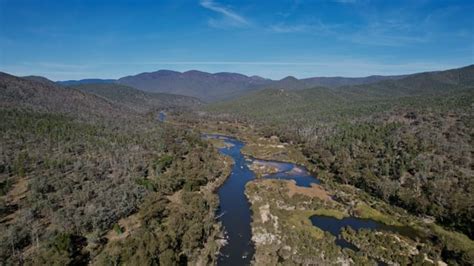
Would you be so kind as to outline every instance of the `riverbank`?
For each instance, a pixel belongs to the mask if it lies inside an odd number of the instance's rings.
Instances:
[[[432,262],[442,263],[438,254],[434,253],[435,247],[421,239],[413,239],[409,236],[385,229],[389,227],[381,224],[381,230],[376,230],[376,220],[357,218],[351,218],[347,221],[342,219],[340,224],[349,225],[355,228],[368,228],[359,230],[344,229],[336,234],[329,232],[336,223],[329,218],[338,220],[348,216],[354,210],[347,206],[324,196],[291,191],[291,181],[282,180],[260,179],[248,183],[245,192],[251,204],[252,212],[252,239],[255,243],[256,250],[254,260],[255,265],[273,265],[287,262],[318,265],[337,264],[376,265],[380,262],[403,265],[421,263],[428,265]],[[312,216],[324,218],[328,218],[326,223],[319,226],[310,220]],[[342,239],[345,244],[341,246]]]
[[[277,231],[273,222],[273,232],[268,225],[269,221],[276,220],[281,224],[290,224],[292,229],[300,227],[300,231],[313,236],[313,241],[326,242],[331,239],[335,243],[338,238],[342,238],[353,246],[358,252],[346,248],[336,247],[340,249],[336,256],[331,258],[344,262],[378,263],[382,262],[403,264],[409,263],[442,264],[441,254],[450,251],[450,257],[457,256],[471,256],[473,249],[473,241],[463,235],[448,231],[428,220],[410,215],[404,210],[389,205],[352,186],[340,184],[323,177],[324,183],[321,188],[337,202],[341,205],[341,209],[312,206],[308,207],[308,200],[299,193],[294,193],[291,198],[296,197],[300,201],[305,204],[304,208],[296,209],[295,205],[288,208],[295,208],[292,214],[290,210],[278,210],[274,213],[275,208],[269,203],[276,201],[285,202],[289,199],[281,199],[282,195],[286,195],[281,191],[277,194],[272,194],[272,188],[267,186],[256,194],[257,199],[264,198],[263,202],[268,204],[259,204],[247,189],[261,181],[252,181],[247,184],[246,194],[252,204],[252,239],[256,246],[254,261],[258,264],[266,261],[275,262],[271,259],[277,258],[279,262],[286,261],[317,261],[321,258],[299,256],[295,257],[287,256],[279,257],[278,252],[284,252],[293,246],[298,249],[298,243],[305,243],[306,234],[289,242],[284,241],[298,236],[292,230],[288,231],[293,236],[286,236],[284,231]],[[412,238],[400,235],[394,232],[363,229],[357,231],[343,230],[337,237],[321,230],[323,237],[306,227],[311,225],[310,217],[315,214],[323,215],[340,219],[344,217],[352,217],[369,220],[387,225],[405,227],[414,234]],[[265,159],[278,158],[282,153],[277,151],[284,146],[268,146],[267,152],[252,152],[252,157],[259,158],[258,154],[263,154]],[[252,139],[256,151],[260,145],[254,140],[261,141],[260,147],[267,145],[278,145],[276,137],[271,140],[274,144],[264,138],[256,138]],[[257,175],[262,176],[277,172],[274,167],[257,167]],[[332,253],[323,248],[332,249],[332,245],[325,243],[319,251]],[[462,261],[470,261],[469,257],[465,257]],[[290,161],[287,156],[283,161]],[[288,243],[282,247],[280,243]],[[387,247],[380,251],[379,247]]]
[[[203,265],[207,265],[215,263],[219,254],[220,249],[227,243],[224,233],[222,225],[220,222],[212,224],[213,228],[212,233],[209,235],[203,246],[200,250],[197,256],[195,261],[190,261],[188,265],[194,265],[198,266]],[[231,157],[223,155],[221,155],[222,165],[223,166],[221,175],[214,181],[209,183],[205,186],[201,187],[200,191],[204,196],[206,198],[215,198],[216,192],[224,183],[230,175],[232,167],[234,163]],[[216,219],[217,222],[217,216]]]
[[[266,136],[262,136],[260,131],[259,131],[253,126],[238,122],[218,121],[206,121],[199,123],[191,123],[187,121],[189,126],[197,129],[207,134],[213,134],[231,136],[236,138],[245,143],[245,146],[242,148],[241,153],[249,157],[265,160],[271,160],[283,162],[289,162],[305,166],[311,168],[301,151],[300,147],[292,143],[288,143],[280,140],[277,136],[273,135]],[[184,123],[180,122],[174,121],[170,123]],[[219,140],[215,144],[219,145]]]

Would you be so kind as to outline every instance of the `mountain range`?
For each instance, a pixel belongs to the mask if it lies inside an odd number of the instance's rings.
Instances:
[[[214,74],[193,70],[181,73],[180,72],[165,70],[148,73],[143,73],[133,76],[129,76],[118,79],[117,83],[126,85],[147,91],[156,92],[172,93],[196,97],[208,102],[235,97],[254,89],[264,86],[273,81],[256,76],[249,77],[241,74],[223,72]]]
[[[352,118],[355,112],[364,115],[369,115],[379,111],[385,111],[396,103],[396,105],[417,106],[428,100],[427,106],[433,101],[441,98],[446,100],[450,98],[464,103],[471,101],[474,91],[474,65],[469,66],[450,70],[420,73],[379,81],[374,83],[333,87],[318,87],[294,89],[280,82],[281,87],[268,88],[249,93],[233,99],[218,102],[205,106],[208,111],[219,113],[227,112],[250,117],[256,117],[264,121],[271,121],[279,118],[286,121],[293,121],[297,118],[324,120],[335,120],[350,113]],[[293,80],[289,84],[300,82]]]
[[[298,79],[290,76],[277,81],[255,76],[249,76],[233,73],[217,73],[213,74],[199,71],[188,71],[183,73],[166,70],[129,76],[115,80],[105,80],[89,79],[76,81],[54,82],[46,78],[37,76],[16,77],[5,73],[0,73],[0,85],[3,89],[0,94],[0,105],[5,106],[20,106],[47,111],[51,109],[61,112],[100,115],[108,115],[126,112],[137,113],[160,109],[202,106],[202,101],[213,102],[219,101],[251,104],[262,97],[271,98],[280,95],[291,95],[296,100],[310,96],[306,101],[320,102],[325,99],[338,99],[338,101],[357,100],[385,99],[409,96],[438,95],[473,87],[474,82],[474,64],[463,68],[398,76],[372,76],[361,78],[346,78],[342,77]],[[59,84],[76,84],[65,86]]]
[[[247,76],[242,74],[223,72],[214,74],[195,70],[180,72],[168,70],[161,70],[153,72],[149,72],[123,77],[116,80],[106,79],[88,79],[80,80],[58,81],[59,84],[67,86],[84,84],[111,83],[116,83],[136,88],[141,90],[150,92],[169,93],[195,97],[206,102],[213,102],[235,98],[251,91],[268,88],[303,89],[321,86],[333,88],[341,86],[367,84],[385,80],[396,80],[405,77],[405,75],[395,76],[378,76],[358,77],[354,78],[348,77],[317,77],[300,79],[290,76],[284,78],[280,80],[274,80],[263,78],[259,76]]]
[[[116,80],[114,79],[82,79],[80,80],[73,80],[57,81],[58,84],[65,86],[81,85],[86,84],[102,84],[115,83]]]

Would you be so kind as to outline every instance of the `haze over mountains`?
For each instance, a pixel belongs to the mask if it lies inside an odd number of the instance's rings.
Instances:
[[[331,87],[366,84],[386,80],[395,80],[405,77],[404,75],[396,76],[374,76],[350,78],[351,77],[318,77],[299,79],[289,76],[280,80],[273,80],[264,78],[257,76],[247,76],[242,74],[223,72],[214,74],[195,70],[180,72],[168,70],[161,70],[154,72],[149,72],[123,77],[116,80],[106,79],[91,79],[62,81],[58,81],[59,84],[68,86],[73,85],[96,83],[118,83],[139,89],[144,91],[176,94],[189,96],[198,98],[206,102],[211,102],[228,99],[240,96],[250,91],[267,88],[304,89],[318,86]]]
[[[78,93],[83,92],[93,99],[96,95],[95,101],[106,100],[119,106],[141,112],[155,108],[192,107],[198,106],[205,102],[212,102],[232,100],[241,97],[247,98],[262,94],[261,89],[283,89],[287,91],[310,89],[319,87],[319,92],[324,92],[321,96],[336,95],[337,98],[374,99],[420,95],[440,94],[472,85],[474,78],[474,64],[462,68],[443,71],[438,71],[396,76],[373,76],[357,78],[333,77],[320,77],[300,79],[290,76],[277,81],[255,76],[250,76],[234,73],[217,73],[213,74],[194,70],[181,73],[175,71],[163,70],[124,77],[117,80],[107,79],[88,79],[73,81],[62,81],[54,82],[46,78],[38,76],[28,76],[21,78],[2,73],[2,82],[6,88],[11,88],[9,84],[22,89],[22,95],[26,93],[40,95],[33,100],[41,102],[42,95],[51,94],[65,99],[61,104],[68,108],[76,104],[63,104],[78,98]],[[64,94],[63,85],[71,89],[69,98]],[[25,90],[35,87],[32,91]],[[101,104],[92,104],[98,106]]]
[[[231,73],[219,73],[213,74],[194,70],[181,73],[167,70],[161,70],[150,73],[144,73],[133,76],[124,77],[117,80],[118,83],[128,85],[143,90],[155,92],[160,92],[180,94],[190,96],[197,97],[205,101],[213,101],[233,97],[267,84],[272,81],[256,76],[249,77],[241,74]]]
[[[357,100],[380,100],[399,97],[440,95],[472,87],[474,83],[474,64],[463,68],[398,76],[373,76],[362,78],[346,78],[340,77],[299,79],[289,77],[276,81],[255,76],[250,77],[234,73],[219,73],[213,74],[197,71],[179,72],[164,70],[125,77],[117,80],[107,80],[91,79],[56,83],[46,78],[37,76],[28,76],[21,78],[2,73],[0,77],[0,85],[5,88],[2,92],[2,105],[12,105],[31,107],[45,111],[53,110],[68,113],[86,114],[108,116],[124,112],[141,113],[153,110],[175,108],[193,108],[201,105],[202,101],[213,102],[223,100],[224,106],[249,108],[276,97],[278,106],[290,104],[298,106],[299,100],[312,105],[319,102],[322,107],[327,103],[337,104]],[[58,84],[77,84],[64,87]],[[278,89],[283,89],[286,93],[281,93]]]
[[[60,81],[56,82],[58,83],[65,86],[71,86],[76,85],[89,84],[93,83],[96,84],[100,84],[115,83],[115,80],[113,79],[82,79],[80,80],[70,80]]]

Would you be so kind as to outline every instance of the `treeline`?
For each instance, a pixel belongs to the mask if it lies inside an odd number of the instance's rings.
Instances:
[[[472,150],[472,116],[464,113],[433,113],[404,112],[388,115],[385,121],[378,121],[339,125],[334,133],[304,146],[303,152],[319,169],[319,175],[335,180],[341,183],[354,185],[392,204],[403,207],[413,213],[420,215],[427,215],[435,217],[439,223],[463,232],[473,238],[474,203],[469,200],[474,192],[474,185],[471,156]]]
[[[330,90],[318,88],[313,91],[309,90],[295,91],[275,90],[261,91],[252,96],[227,103],[221,103],[208,107],[208,113],[200,119],[210,119],[238,121],[248,124],[266,138],[276,134],[282,141],[297,144],[314,167],[319,177],[327,182],[334,182],[353,185],[391,204],[402,207],[416,215],[434,217],[438,223],[474,238],[474,203],[471,199],[474,194],[473,150],[474,118],[472,103],[474,99],[474,90],[464,88],[441,95],[409,96],[373,100],[357,94],[357,99],[341,98],[339,94],[329,95]],[[455,260],[463,255],[446,252],[445,256]]]
[[[208,236],[216,233],[214,214],[218,204],[217,199],[199,191],[200,187],[220,176],[223,168],[221,159],[215,150],[202,140],[199,133],[152,121],[138,121],[134,123],[88,123],[60,114],[43,113],[13,109],[0,109],[0,137],[2,141],[0,158],[0,261],[9,264],[23,263],[30,264],[86,264],[98,260],[112,264],[139,261],[150,264],[161,262],[168,265],[182,261],[196,259]],[[105,234],[117,226],[118,220],[139,213],[141,228],[119,249],[102,250],[107,244]],[[182,190],[177,203],[168,201],[168,196]]]
[[[299,144],[307,158],[318,168],[320,175],[339,182],[354,185],[388,202],[405,208],[415,214],[434,216],[441,224],[461,231],[473,238],[473,215],[474,203],[468,200],[474,193],[474,184],[472,167],[473,110],[471,105],[474,98],[473,89],[460,89],[447,95],[407,96],[392,99],[366,100],[361,95],[357,95],[358,99],[352,101],[337,94],[329,94],[329,89],[317,88],[313,90],[292,91],[272,90],[257,92],[254,96],[226,103],[221,103],[208,108],[209,114],[205,119],[223,119],[222,114],[216,114],[216,118],[212,116],[214,112],[227,112],[230,120],[244,121],[251,124],[265,136],[278,135],[280,140]],[[268,104],[261,104],[268,100]]]

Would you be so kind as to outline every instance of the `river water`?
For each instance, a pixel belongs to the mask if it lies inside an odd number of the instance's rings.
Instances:
[[[260,163],[264,163],[279,168],[277,173],[265,176],[263,178],[294,180],[298,186],[310,187],[312,182],[317,184],[321,182],[315,177],[310,175],[306,168],[291,163],[254,159],[246,159],[240,151],[246,145],[237,139],[226,136],[209,134],[204,136],[206,138],[215,138],[224,140],[228,147],[218,149],[221,153],[230,156],[235,161],[230,175],[219,189],[218,193],[220,204],[218,212],[218,216],[224,227],[225,232],[228,244],[221,248],[221,253],[218,258],[218,265],[249,265],[255,252],[255,248],[251,238],[251,215],[250,204],[245,195],[245,184],[255,178],[255,174],[247,165],[254,160]],[[337,237],[336,244],[342,248],[348,248],[356,250],[356,247],[339,237],[342,227],[349,226],[356,230],[363,228],[381,230],[398,231],[398,228],[385,225],[372,220],[349,217],[339,220],[336,218],[316,215],[309,218],[313,225],[331,233]]]

